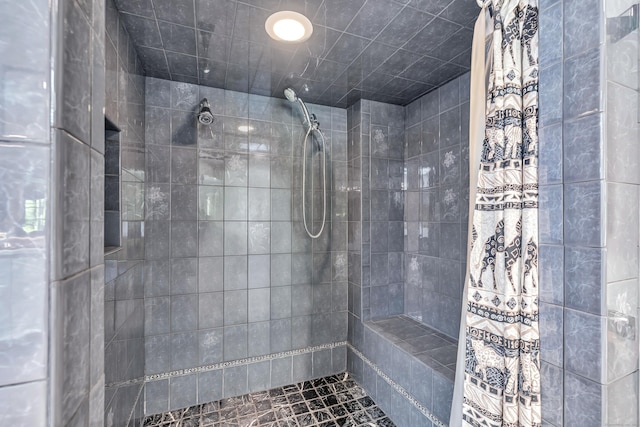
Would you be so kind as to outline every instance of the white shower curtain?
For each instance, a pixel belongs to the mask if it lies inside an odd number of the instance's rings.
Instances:
[[[538,146],[537,130],[538,118],[538,51],[537,47],[538,13],[537,0],[487,0],[476,24],[473,49],[470,137],[470,204],[468,265],[463,298],[466,303],[462,317],[454,395],[450,426],[541,426],[538,309],[538,245],[538,181],[537,168]],[[488,92],[485,91],[485,8],[490,10],[491,46],[489,56]]]

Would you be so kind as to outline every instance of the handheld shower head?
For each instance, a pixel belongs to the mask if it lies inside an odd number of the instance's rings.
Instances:
[[[284,90],[284,94],[285,96],[290,102],[294,102],[298,101],[299,97],[298,99],[296,92],[291,88],[287,88]]]
[[[304,122],[310,126],[314,126],[314,123],[317,127],[317,120],[315,120],[315,115],[313,119],[312,119],[310,114],[303,100],[297,96],[296,92],[291,88],[285,88],[284,93],[285,97],[291,102],[297,102],[300,106],[302,110],[304,117]]]
[[[211,111],[209,102],[205,97],[200,104],[200,110],[197,117],[199,122],[204,125],[210,125],[214,122],[214,117]]]

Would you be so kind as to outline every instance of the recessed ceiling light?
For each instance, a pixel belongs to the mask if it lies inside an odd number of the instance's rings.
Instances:
[[[268,17],[265,23],[265,28],[268,34],[275,40],[288,43],[298,43],[306,40],[313,34],[313,26],[309,19],[303,15],[299,13],[291,11],[281,11],[275,13]]]

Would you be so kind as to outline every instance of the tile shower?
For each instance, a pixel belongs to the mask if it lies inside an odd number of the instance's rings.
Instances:
[[[346,145],[346,110],[311,105],[327,138],[329,220],[322,237],[313,241],[307,236],[302,225],[301,198],[302,141],[305,129],[286,100],[151,78],[146,82],[146,196],[145,374],[148,378],[145,398],[147,413],[156,413],[272,388],[344,371],[346,367],[347,306]],[[194,125],[194,111],[203,97],[209,100],[216,121],[210,126]],[[310,197],[322,197],[317,182]],[[308,217],[317,220],[319,213],[308,211]],[[233,363],[232,367],[222,369],[223,363]],[[320,229],[316,220],[312,227]]]
[[[429,154],[435,151],[436,167],[442,170],[444,192],[450,188],[464,205],[464,167],[461,155],[461,111],[468,85],[467,75],[409,107],[418,120],[411,127],[406,126],[406,108],[363,100],[350,110],[310,105],[326,132],[330,157],[330,222],[323,238],[312,242],[302,231],[299,182],[303,129],[288,103],[283,100],[151,78],[146,79],[146,175],[145,396],[146,414],[160,413],[347,370],[347,308],[353,319],[372,320],[405,314],[405,288],[416,283],[404,284],[404,252],[418,235],[405,236],[405,222],[412,232],[418,229],[405,218],[405,189],[438,192],[439,180],[416,182],[419,170],[428,168]],[[447,402],[446,390],[451,391],[457,307],[452,322],[429,323],[405,345],[402,357],[426,375],[437,375],[433,393],[421,394],[423,411],[431,413],[433,394]],[[212,127],[192,126],[194,111],[202,97],[209,100],[217,120]],[[405,166],[405,155],[419,145],[424,133],[435,135],[432,144],[424,147],[425,157]],[[371,355],[368,333],[362,346],[351,347],[374,359],[385,371],[393,363]],[[456,276],[441,279],[460,291],[460,248],[452,261]],[[442,133],[445,143],[440,144],[439,114],[449,115],[441,122],[452,130]],[[452,247],[459,248],[462,216],[456,214],[458,239]],[[446,404],[437,403],[440,419],[446,419]],[[405,134],[416,135],[413,144],[405,143]],[[419,323],[407,321],[404,329],[414,329]],[[354,371],[355,379],[363,381],[362,372]],[[407,414],[424,415],[407,407]],[[429,119],[437,124],[435,130],[428,127]],[[377,388],[369,388],[364,388],[375,397]],[[422,321],[422,310],[413,318]],[[444,222],[452,221],[445,211]],[[418,347],[408,351],[411,342]]]
[[[330,226],[318,242],[306,238],[301,223],[302,117],[283,99],[241,92],[247,87],[239,78],[234,91],[196,85],[193,76],[180,76],[185,82],[167,81],[168,75],[146,76],[142,62],[159,50],[137,42],[124,24],[139,17],[121,14],[111,1],[35,1],[27,3],[0,2],[0,37],[11,37],[12,44],[0,44],[0,67],[10,81],[0,96],[0,373],[0,420],[6,425],[75,425],[137,426],[146,416],[191,407],[202,417],[237,396],[260,396],[274,387],[288,396],[314,379],[346,372],[379,407],[372,421],[390,418],[397,426],[440,425],[448,420],[453,371],[452,356],[461,304],[466,218],[468,76],[423,81],[420,69],[426,65],[403,50],[395,66],[403,69],[402,82],[426,95],[403,107],[367,100],[377,84],[387,84],[382,74],[369,76],[362,94],[340,108],[310,104],[328,138]],[[622,32],[617,24],[634,2],[621,0],[553,0],[540,2],[541,70],[540,163],[541,219],[540,238],[543,417],[547,425],[638,425],[638,334],[619,334],[638,317],[638,278],[637,73],[638,29]],[[104,114],[121,130],[122,250],[102,258]],[[434,11],[438,2],[407,2],[422,11],[404,10],[380,39],[398,48],[398,24]],[[207,97],[216,119],[211,127],[197,126],[194,118],[200,100]],[[349,9],[332,24],[340,33],[358,11]],[[448,16],[446,10],[435,21],[442,27],[474,18]],[[458,46],[444,70],[462,70],[454,56],[469,50]],[[404,6],[397,2],[376,16],[391,17]],[[353,30],[365,38],[369,28],[356,17]],[[468,44],[468,31],[446,34]],[[406,48],[427,46],[421,33]],[[318,205],[320,191],[316,181],[310,194]],[[343,418],[331,411],[340,405],[327,405],[331,421]],[[243,10],[256,12],[253,2],[241,2]],[[29,207],[25,216],[12,209],[21,204]],[[162,26],[163,34],[186,26]],[[22,93],[29,93],[29,103],[20,103]],[[323,103],[334,102],[328,89]]]

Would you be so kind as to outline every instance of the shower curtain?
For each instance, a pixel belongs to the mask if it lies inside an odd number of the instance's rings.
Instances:
[[[464,297],[467,304],[462,315],[458,362],[450,426],[503,426],[524,427],[541,425],[538,308],[538,179],[537,169],[538,149],[538,0],[486,0],[476,27],[473,58],[470,145],[471,171],[479,171],[470,181],[471,198],[469,246]],[[489,13],[491,37],[488,61],[490,70],[485,93],[485,8]],[[483,107],[478,98],[487,100]]]

